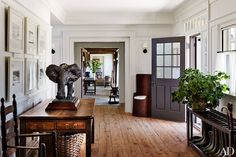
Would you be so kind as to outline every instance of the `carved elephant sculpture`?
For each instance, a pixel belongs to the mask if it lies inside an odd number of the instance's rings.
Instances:
[[[66,98],[68,100],[74,99],[72,95],[74,91],[73,87],[73,83],[81,77],[81,70],[77,64],[68,65],[65,63],[64,63],[59,66],[58,66],[54,64],[49,65],[46,69],[46,74],[49,78],[52,81],[56,83],[57,83],[58,89],[56,97],[58,99],[64,99]],[[65,97],[65,86],[67,86],[67,97]]]

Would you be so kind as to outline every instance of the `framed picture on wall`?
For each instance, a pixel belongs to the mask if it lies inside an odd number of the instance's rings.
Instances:
[[[28,54],[36,55],[37,53],[37,24],[28,18],[25,18],[25,53]]]
[[[44,55],[46,53],[47,43],[47,33],[45,29],[39,26],[38,27],[38,55]]]
[[[23,53],[24,53],[24,16],[20,14],[20,13],[9,7],[8,6],[7,15],[7,40],[6,49],[8,52]]]
[[[15,94],[16,94],[17,97],[20,97],[24,95],[24,59],[22,58],[18,58],[6,57],[6,66],[7,70],[6,79],[6,85],[7,85],[6,89],[7,89],[6,94],[6,98],[9,102],[12,98],[12,95]]]
[[[32,58],[26,58],[25,61],[25,94],[28,94],[26,95],[33,93],[36,89],[37,91],[37,60]]]
[[[37,78],[38,82],[37,86],[38,84],[38,89],[40,89],[44,87],[45,83],[45,79],[46,75],[45,70],[45,65],[43,60],[39,59],[38,58],[37,65]]]

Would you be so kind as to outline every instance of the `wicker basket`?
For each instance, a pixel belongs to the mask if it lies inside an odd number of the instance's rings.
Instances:
[[[84,140],[84,134],[79,133],[75,134],[65,133],[67,134],[59,135],[58,138],[58,157],[78,157],[78,156],[80,152],[81,146]]]

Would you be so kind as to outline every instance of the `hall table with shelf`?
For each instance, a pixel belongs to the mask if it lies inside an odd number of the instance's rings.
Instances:
[[[188,145],[189,145],[195,149],[201,157],[207,157],[211,156],[218,157],[223,156],[222,152],[223,153],[227,153],[227,148],[234,148],[234,150],[236,150],[236,143],[234,140],[236,133],[236,119],[233,119],[232,113],[233,112],[228,110],[228,114],[226,115],[218,111],[214,110],[209,110],[202,112],[197,112],[188,107],[187,110],[187,137]],[[197,117],[202,120],[202,135],[200,136],[194,136],[193,133],[193,115]],[[232,154],[234,155],[230,155],[224,154],[224,155],[230,157],[235,157],[236,153]],[[224,148],[225,152],[222,151]]]
[[[55,131],[60,134],[63,133],[85,133],[86,135],[86,157],[91,157],[91,144],[94,143],[94,119],[95,103],[95,99],[91,98],[83,98],[77,101],[77,111],[63,110],[59,110],[45,111],[46,106],[53,100],[47,100],[32,108],[19,116],[20,126],[20,133],[44,132],[48,132]],[[21,143],[25,144],[25,139],[21,139]]]

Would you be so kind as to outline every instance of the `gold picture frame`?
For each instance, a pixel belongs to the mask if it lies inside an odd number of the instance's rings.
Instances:
[[[24,16],[15,10],[9,7],[8,6],[7,15],[7,40],[6,49],[8,52],[23,53],[24,53]]]

